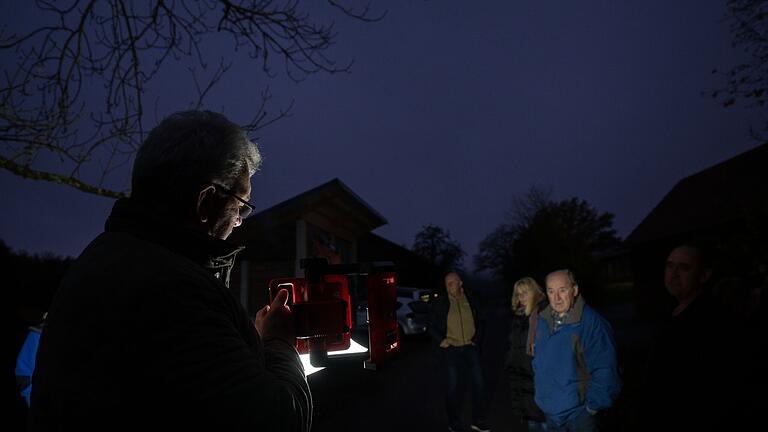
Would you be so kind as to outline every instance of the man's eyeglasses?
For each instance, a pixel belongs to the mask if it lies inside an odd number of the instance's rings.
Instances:
[[[245,219],[255,208],[252,204],[245,200],[241,198],[229,189],[219,184],[213,183],[214,186],[220,189],[223,193],[236,199],[244,205],[239,208],[239,219]]]

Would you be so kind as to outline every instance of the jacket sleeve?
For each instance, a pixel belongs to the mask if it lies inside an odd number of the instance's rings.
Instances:
[[[598,411],[610,408],[621,387],[621,382],[618,372],[617,365],[616,348],[610,324],[601,317],[596,314],[592,318],[591,325],[587,326],[583,341],[584,345],[584,354],[586,366],[590,375],[590,379],[586,394],[586,405],[590,410]]]
[[[430,311],[430,321],[428,327],[428,331],[433,341],[437,346],[446,336],[445,298],[439,298],[433,305]]]
[[[474,315],[473,315],[475,327],[475,334],[473,337],[472,341],[479,349],[483,346],[485,331],[485,320],[484,316],[481,312],[479,301],[477,297],[474,293],[465,290],[465,294],[469,301]]]
[[[168,281],[158,289],[158,293],[142,311],[146,324],[153,327],[148,343],[142,351],[153,353],[150,371],[159,386],[163,388],[165,400],[173,402],[169,409],[188,406],[197,408],[182,411],[191,418],[204,422],[215,420],[222,430],[263,430],[293,432],[307,432],[311,427],[312,404],[310,392],[298,354],[292,345],[284,341],[271,339],[261,341],[244,311],[224,288],[211,287],[194,280],[183,281],[178,279]]]
[[[311,430],[312,410],[312,402],[311,395],[302,364],[297,351],[293,345],[281,339],[267,338],[264,342],[266,370],[283,383],[283,387],[286,394],[286,405],[282,411],[296,414],[289,419],[289,427],[280,430],[296,430],[307,431]]]
[[[18,354],[15,369],[16,381],[17,387],[21,394],[25,399],[28,407],[30,404],[31,380],[35,366],[35,359],[40,338],[40,333],[33,330],[29,330],[26,338]]]

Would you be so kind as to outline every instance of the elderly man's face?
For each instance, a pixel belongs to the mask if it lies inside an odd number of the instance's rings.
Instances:
[[[461,293],[462,283],[463,285],[461,278],[455,273],[449,273],[445,279],[446,289],[449,295],[453,296],[457,296]]]
[[[244,205],[234,197],[228,196],[223,197],[222,206],[217,218],[213,222],[209,231],[210,235],[220,239],[224,239],[228,238],[232,231],[242,223],[240,216],[240,208]],[[232,188],[232,193],[246,201],[250,200],[251,191],[250,176],[246,173],[243,174],[238,180]]]
[[[678,247],[671,252],[666,261],[665,274],[665,285],[669,293],[674,297],[679,300],[685,299],[699,291],[710,276],[710,272],[704,269],[700,261],[699,252],[697,249],[690,247]]]
[[[551,306],[554,311],[560,314],[568,312],[574,303],[578,293],[578,285],[572,285],[565,274],[556,273],[548,277],[546,282],[547,288],[547,295]]]

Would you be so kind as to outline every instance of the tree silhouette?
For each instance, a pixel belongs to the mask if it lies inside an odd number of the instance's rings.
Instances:
[[[731,68],[725,72],[721,72],[715,69],[713,73],[722,75],[726,84],[722,87],[711,92],[712,97],[719,100],[725,108],[734,105],[739,101],[765,111],[768,94],[768,0],[728,0],[726,20],[729,24],[734,46],[742,47],[748,55],[748,60]],[[768,132],[768,117],[764,117],[763,131],[752,131],[756,138],[764,141]]]
[[[145,135],[148,110],[146,101],[148,85],[168,63],[185,61],[193,83],[187,108],[196,109],[203,107],[206,96],[234,63],[224,57],[242,51],[268,76],[274,76],[273,63],[278,59],[289,78],[298,81],[318,72],[335,73],[349,71],[351,63],[338,64],[325,53],[337,38],[332,24],[321,24],[300,7],[299,1],[259,0],[188,0],[136,2],[119,0],[53,2],[38,0],[34,4],[43,23],[21,35],[0,31],[0,52],[7,58],[15,56],[17,63],[4,65],[0,86],[0,167],[22,177],[57,182],[91,193],[115,197],[123,196],[125,192],[106,188],[105,179],[117,169],[129,163]],[[266,108],[272,93],[265,87],[245,129],[253,132],[287,115],[293,103],[270,115]],[[355,9],[342,5],[336,0],[326,0],[325,5],[349,18],[374,22],[384,16],[371,16],[369,8]],[[205,45],[215,44],[219,59],[206,58]],[[103,93],[103,103],[95,104],[85,96],[95,92]]]
[[[533,189],[525,199],[516,201],[510,219],[499,226],[480,243],[479,252],[474,258],[477,270],[490,270],[510,283],[523,276],[532,276],[540,279],[549,272],[561,268],[571,268],[581,280],[593,282],[598,274],[598,255],[614,250],[621,242],[613,228],[613,215],[609,213],[600,213],[586,201],[576,198],[572,198],[556,202],[551,200],[543,192]]]
[[[449,231],[435,225],[429,224],[422,227],[420,231],[416,233],[414,243],[412,250],[418,255],[426,259],[440,270],[443,275],[449,271],[463,269],[463,258],[465,254],[458,242],[452,239]]]

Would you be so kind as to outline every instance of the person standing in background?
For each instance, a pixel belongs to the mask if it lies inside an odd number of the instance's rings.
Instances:
[[[439,355],[444,371],[446,383],[446,405],[449,422],[449,431],[456,432],[465,430],[460,416],[462,396],[459,392],[459,381],[461,377],[468,376],[472,385],[472,422],[470,428],[477,432],[490,432],[490,428],[487,424],[487,404],[479,351],[482,340],[483,328],[482,322],[479,318],[475,299],[463,287],[463,281],[457,273],[451,272],[445,276],[446,295],[439,298],[432,307],[429,331],[438,348]]]
[[[504,368],[510,385],[512,400],[511,409],[514,417],[527,424],[529,432],[546,431],[546,426],[544,414],[536,404],[534,398],[534,387],[532,363],[532,344],[540,310],[546,305],[545,296],[541,288],[533,278],[526,277],[517,281],[514,285],[509,318],[509,327]]]

